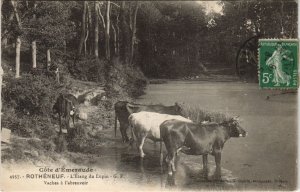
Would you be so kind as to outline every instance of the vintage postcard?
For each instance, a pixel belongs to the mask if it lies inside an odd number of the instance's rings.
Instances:
[[[293,191],[298,189],[298,135],[297,100],[299,83],[298,0],[172,1],[79,1],[1,0],[1,63],[0,67],[1,155],[0,191],[207,191]]]

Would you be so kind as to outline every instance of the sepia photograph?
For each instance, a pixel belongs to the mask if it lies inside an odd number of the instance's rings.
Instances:
[[[181,1],[91,1],[53,0],[49,1],[33,0],[1,0],[0,112],[1,148],[0,191],[6,192],[17,191],[247,191],[294,191],[298,189],[298,91],[299,81],[298,0],[223,0]]]

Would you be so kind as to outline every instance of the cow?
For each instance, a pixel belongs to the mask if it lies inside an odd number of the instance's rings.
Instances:
[[[69,131],[70,126],[69,121],[71,117],[72,119],[73,125],[75,125],[75,117],[77,113],[77,109],[79,104],[76,97],[74,95],[70,94],[60,94],[60,95],[57,99],[55,105],[54,103],[53,110],[54,114],[58,113],[59,118],[60,132],[59,132],[61,135],[62,131],[62,118],[64,118],[66,122],[67,131]]]
[[[180,151],[188,155],[203,155],[203,167],[205,178],[208,178],[208,154],[212,154],[215,158],[216,168],[216,178],[221,180],[221,153],[223,148],[226,141],[232,137],[245,137],[248,133],[242,128],[241,128],[236,118],[232,118],[219,123],[211,122],[198,124],[186,122],[178,120],[168,120],[164,122],[160,125],[160,136],[161,134],[160,149],[162,154],[162,141],[164,142],[167,152],[166,161],[168,165],[168,175],[173,176],[176,170],[175,166],[175,162],[177,154]]]
[[[187,122],[191,123],[192,121],[191,120],[178,115],[161,114],[159,113],[143,111],[142,112],[134,113],[130,115],[128,119],[129,121],[129,125],[131,129],[132,137],[132,139],[136,138],[136,144],[140,154],[140,156],[142,159],[145,155],[143,151],[143,147],[145,139],[148,138],[154,141],[159,141],[161,140],[160,133],[160,124],[167,120],[174,119],[175,119],[179,120],[183,122]]]
[[[115,135],[116,137],[117,124],[117,120],[119,120],[120,126],[120,130],[122,138],[122,139],[124,143],[129,141],[129,139],[127,135],[127,129],[129,124],[128,119],[129,115],[133,113],[136,113],[142,111],[156,112],[158,113],[174,115],[182,115],[182,108],[176,102],[174,106],[154,105],[145,105],[132,103],[125,101],[119,101],[114,105],[115,111]]]

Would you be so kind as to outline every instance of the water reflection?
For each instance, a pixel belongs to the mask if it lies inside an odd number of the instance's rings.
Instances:
[[[205,177],[205,173],[202,168],[202,164],[199,161],[203,159],[198,155],[198,161],[199,163],[189,160],[187,156],[182,155],[180,159],[178,157],[177,166],[177,171],[173,176],[168,175],[167,167],[165,163],[161,167],[159,159],[160,159],[159,154],[151,155],[146,155],[143,159],[138,156],[138,154],[128,153],[120,153],[120,161],[117,167],[117,170],[123,172],[131,172],[133,176],[129,179],[138,184],[146,185],[149,184],[154,184],[159,185],[160,182],[160,188],[177,188],[196,187],[206,188],[219,187],[223,189],[229,187],[233,187],[235,182],[234,182],[237,178],[233,176],[231,171],[222,168],[222,180],[218,180],[215,173],[215,169],[214,162],[209,162],[208,178]]]

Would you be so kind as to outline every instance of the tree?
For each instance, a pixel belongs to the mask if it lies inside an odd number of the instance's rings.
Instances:
[[[110,1],[107,1],[106,12],[106,25],[105,30],[106,28],[105,33],[105,42],[106,58],[108,60],[110,60],[110,5],[111,5]]]
[[[81,26],[81,31],[80,40],[78,48],[78,55],[81,55],[82,49],[85,41],[86,31],[86,18],[87,2],[85,1],[81,2],[83,3],[82,21]]]
[[[136,29],[137,31],[136,27],[137,29],[136,24],[137,14],[139,6],[139,2],[137,1],[136,0],[136,4],[134,9],[132,22],[131,27],[132,25],[131,32],[132,30],[131,41],[131,52],[129,62],[130,60],[130,64],[133,64],[134,50],[134,49],[136,42]]]
[[[15,77],[18,78],[20,77],[20,57],[21,53],[20,55],[21,47],[21,39],[19,34],[17,34],[16,37],[16,73]],[[11,4],[13,8],[14,14],[17,22],[18,30],[21,31],[21,23],[17,8],[17,2],[13,0],[11,0]]]
[[[0,127],[2,132],[2,123],[1,125],[2,119],[2,87],[3,73],[2,62],[0,62]],[[2,10],[3,0],[1,0],[0,9],[1,10]],[[0,54],[0,61],[2,61],[2,54]],[[2,45],[2,37],[0,40],[0,45]],[[0,22],[0,29],[2,26],[2,22]]]
[[[94,17],[95,25],[94,23],[95,28],[94,33],[94,54],[97,59],[99,58],[99,44],[98,46],[99,42],[99,21],[97,16],[98,12],[98,4],[97,6],[98,2],[96,0],[94,3]]]

